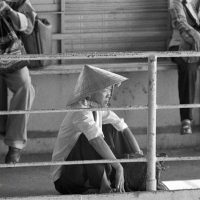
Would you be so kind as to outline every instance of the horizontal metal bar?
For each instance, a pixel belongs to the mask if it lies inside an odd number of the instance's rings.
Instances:
[[[119,162],[123,163],[134,162],[146,162],[146,158],[136,158],[132,159],[128,158],[130,159],[124,159],[106,160],[89,160],[71,161],[66,161],[50,162],[52,161],[46,162],[35,162],[25,163],[7,164],[0,164],[0,168],[17,167],[24,167],[47,166],[64,165],[73,165],[88,164],[105,163],[114,163]]]
[[[107,160],[91,160],[73,161],[64,161],[50,162],[52,161],[46,162],[35,162],[25,163],[7,164],[0,164],[0,168],[4,168],[23,167],[38,167],[47,166],[66,165],[75,165],[86,164],[105,163],[114,163],[118,162],[122,163],[141,162],[147,162],[147,160],[144,156],[143,158],[133,158],[125,159]],[[157,156],[156,161],[198,161],[200,160],[200,156],[191,156],[189,157],[158,157]]]
[[[200,156],[187,156],[185,157],[157,157],[157,161],[200,161]]]
[[[139,52],[136,51],[132,52],[96,52],[80,53],[76,53],[56,54],[52,55],[36,54],[30,54],[18,56],[16,55],[2,55],[0,56],[0,60],[19,60],[17,59],[24,60],[56,60],[60,59],[65,60],[72,59],[106,59],[117,58],[115,59],[124,58],[147,58],[151,56],[155,56],[159,58],[170,57],[200,57],[200,52],[192,51],[165,51],[159,52],[159,51]]]
[[[97,111],[95,110],[102,111],[110,110],[119,111],[123,111],[140,110],[147,110],[148,108],[148,106],[144,105],[137,105],[133,106],[119,107],[114,107],[96,108],[83,108],[77,109],[79,108],[74,109],[70,108],[62,109],[54,109],[36,110],[27,110],[9,111],[0,111],[0,116],[3,115],[7,115],[24,114],[28,114],[26,113],[32,114],[36,114],[43,113],[41,114],[51,113],[55,113],[72,112],[76,112],[85,110],[90,111]],[[164,109],[171,109],[188,108],[200,108],[200,104],[180,104],[178,105],[157,105],[157,109],[159,110]]]
[[[200,108],[200,104],[177,104],[175,105],[157,105],[157,109],[159,110],[164,109],[172,109],[187,108]]]
[[[38,110],[27,110],[11,111],[0,111],[0,115],[17,114],[24,114],[28,113],[33,114],[44,113],[42,114],[48,113],[52,113],[75,112],[86,110],[89,111],[93,111],[97,110],[101,111],[112,110],[119,110],[117,111],[124,110],[143,110],[147,109],[147,106],[135,106],[129,107],[130,106],[126,107],[118,107],[120,108],[115,107],[95,108],[89,108],[85,109],[85,108],[74,109],[70,108],[62,109],[54,109]]]

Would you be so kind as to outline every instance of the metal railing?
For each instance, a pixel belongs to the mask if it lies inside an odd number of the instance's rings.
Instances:
[[[102,163],[127,162],[147,162],[147,191],[156,191],[156,161],[172,161],[195,160],[200,160],[200,156],[192,157],[175,157],[171,158],[167,157],[156,157],[156,115],[157,109],[166,109],[189,108],[199,108],[200,104],[169,105],[157,105],[156,99],[157,93],[157,58],[170,57],[200,57],[200,52],[187,51],[181,52],[177,51],[171,52],[165,51],[167,52],[116,52],[94,53],[88,53],[84,54],[78,53],[63,54],[49,55],[27,55],[21,56],[1,55],[0,60],[19,60],[17,59],[26,60],[45,60],[49,59],[54,60],[62,59],[66,60],[77,59],[93,59],[97,60],[99,59],[122,58],[126,59],[135,58],[148,58],[148,105],[140,106],[131,106],[116,108],[112,107],[108,108],[88,109],[86,110],[108,110],[106,109],[115,110],[148,110],[148,124],[147,135],[148,139],[147,148],[147,158],[129,159],[105,160],[73,161],[51,162],[24,163],[10,164],[0,164],[0,168],[15,167],[45,166],[56,165],[62,165]],[[4,111],[0,111],[0,115],[21,114],[29,113],[33,114],[42,113],[69,112],[74,112],[82,110],[80,109],[47,109],[45,110],[36,110]]]

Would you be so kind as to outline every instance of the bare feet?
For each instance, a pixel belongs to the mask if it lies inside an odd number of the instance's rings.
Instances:
[[[110,181],[109,181],[105,172],[105,170],[101,181],[101,186],[99,192],[100,193],[109,193],[113,190],[112,189],[110,185]]]

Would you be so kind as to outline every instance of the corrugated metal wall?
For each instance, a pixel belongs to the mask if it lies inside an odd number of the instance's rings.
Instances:
[[[38,12],[48,12],[48,14],[43,13],[42,15],[48,17],[54,26],[53,30],[54,34],[53,38],[57,40],[57,41],[54,47],[58,53],[63,52],[72,52],[99,51],[122,51],[165,50],[169,35],[168,0],[100,0],[102,1],[94,0],[32,0],[32,3]],[[63,42],[59,44],[58,40]],[[56,14],[55,12],[62,12]]]

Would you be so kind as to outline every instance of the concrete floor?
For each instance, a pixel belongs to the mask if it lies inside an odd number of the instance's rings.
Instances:
[[[24,167],[22,168],[8,168],[4,169],[4,168],[0,169],[0,198],[15,197],[37,196],[40,195],[56,195],[58,194],[55,190],[50,178],[50,173],[49,167]],[[166,162],[167,169],[162,174],[162,180],[165,181],[185,180],[196,179],[194,180],[200,179],[200,161],[187,161],[183,162],[180,161],[176,162]],[[163,150],[170,156],[200,156],[200,149],[179,149],[177,150]],[[21,162],[35,162],[48,161],[52,158],[50,154],[31,154],[33,155],[23,154]],[[2,155],[0,158],[0,162],[3,163],[4,156]]]

